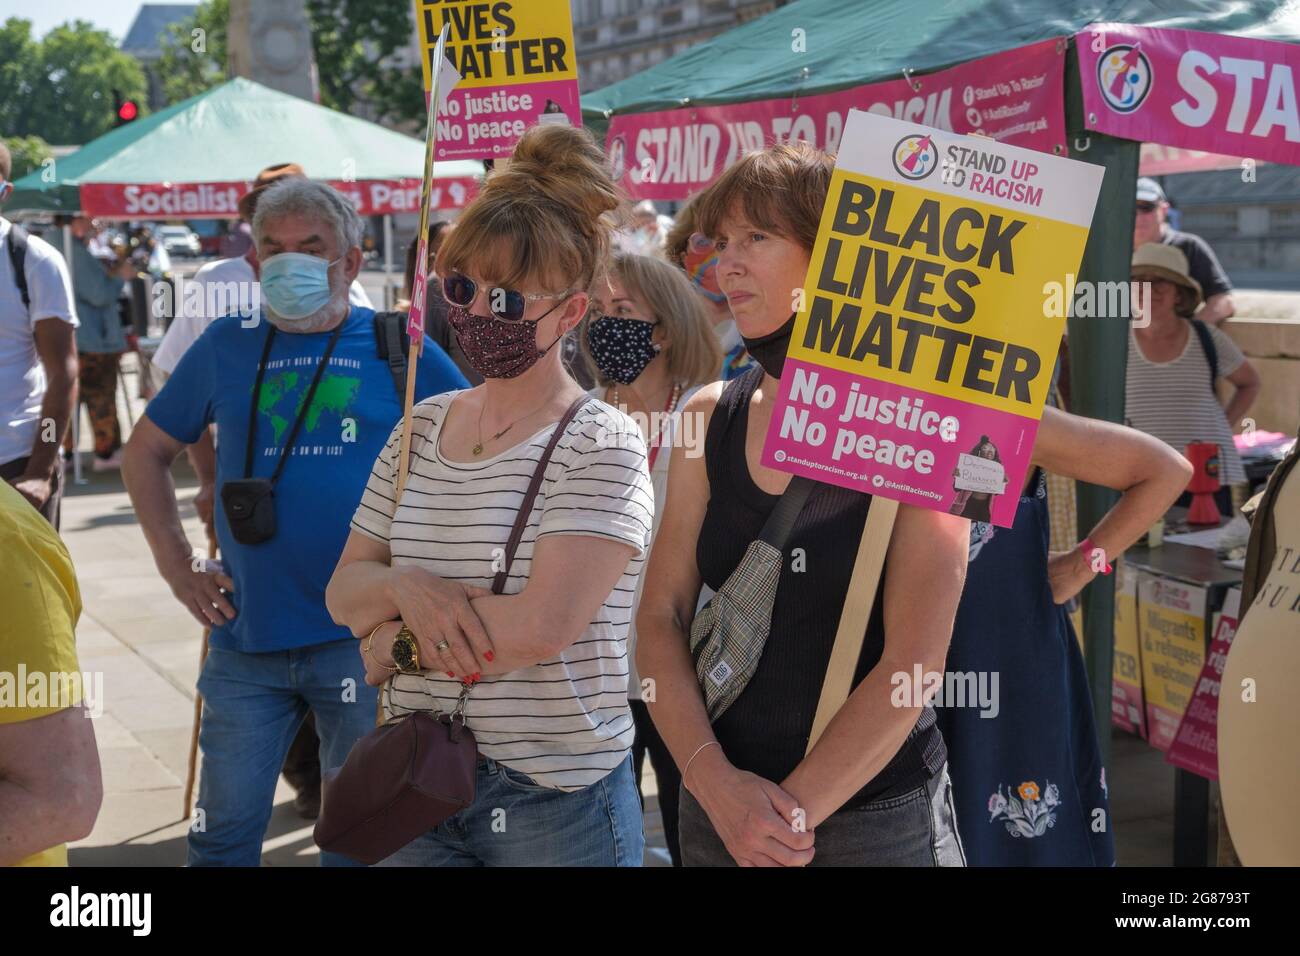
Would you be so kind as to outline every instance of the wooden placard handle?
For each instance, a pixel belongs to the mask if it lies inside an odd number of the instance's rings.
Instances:
[[[825,729],[848,698],[876,595],[898,508],[898,501],[875,496],[871,501],[840,618],[806,751],[811,752]]]

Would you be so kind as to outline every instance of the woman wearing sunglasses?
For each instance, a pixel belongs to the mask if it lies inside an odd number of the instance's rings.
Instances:
[[[557,343],[589,311],[588,289],[609,248],[606,214],[619,203],[600,151],[584,130],[542,125],[523,135],[509,164],[492,175],[443,244],[437,262],[452,328],[484,384],[421,403],[414,409],[409,481],[399,499],[396,489],[400,425],[377,460],[326,598],[333,615],[360,637],[369,682],[389,684],[383,697],[389,715],[422,710],[452,712],[459,702],[480,753],[475,802],[385,861],[397,865],[640,865],[643,849],[641,812],[629,755],[635,728],[627,703],[627,635],[633,598],[655,511],[644,441],[633,420],[589,398],[565,371]],[[487,589],[504,564],[509,534],[534,472],[561,419],[578,402],[579,409],[557,440],[500,595]]]
[[[737,569],[791,479],[759,462],[793,327],[793,296],[804,284],[834,162],[806,143],[791,143],[747,155],[693,202],[700,230],[717,239],[718,280],[758,369],[698,391],[684,409],[706,421],[705,455],[694,460],[674,448],[667,500],[637,618],[639,671],[656,679],[653,720],[683,773],[679,825],[685,865],[963,865],[943,745],[932,710],[907,701],[895,707],[895,674],[941,672],[965,573],[969,521],[955,516],[900,504],[887,552],[880,590],[853,677],[854,689],[809,754],[805,751],[872,496],[826,484],[815,485],[793,524],[771,607],[768,635],[752,679],[719,718],[711,723],[689,648],[688,634],[703,583],[718,591]]]
[[[659,515],[666,492],[671,449],[680,445],[698,454],[703,437],[691,419],[682,420],[681,409],[699,387],[715,379],[721,355],[702,302],[679,271],[660,259],[636,255],[617,255],[604,278],[597,282],[592,311],[578,331],[585,358],[593,366],[599,386],[589,393],[633,418],[648,443],[650,474]],[[644,759],[648,755],[655,774],[666,845],[675,866],[680,864],[677,830],[677,793],[680,781],[673,758],[654,729],[645,701],[654,696],[653,681],[641,679],[635,668],[635,625],[628,632],[629,675],[628,696],[636,726],[633,765],[639,789]],[[632,607],[634,617],[640,584]]]

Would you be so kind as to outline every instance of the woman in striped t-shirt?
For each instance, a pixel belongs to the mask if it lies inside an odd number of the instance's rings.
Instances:
[[[1186,255],[1175,247],[1159,243],[1146,243],[1135,250],[1130,271],[1138,294],[1138,310],[1147,320],[1130,329],[1127,358],[1125,415],[1127,425],[1158,438],[1182,454],[1189,443],[1205,441],[1218,444],[1220,493],[1215,497],[1222,514],[1232,514],[1230,486],[1245,482],[1246,475],[1232,435],[1260,391],[1260,376],[1233,341],[1212,324],[1196,328],[1193,314],[1202,300],[1202,289],[1189,273]],[[1235,386],[1231,397],[1224,406],[1214,390],[1219,377]],[[1197,338],[1203,334],[1214,349],[1215,363]],[[1190,504],[1190,494],[1185,494],[1176,504]],[[1143,302],[1149,291],[1150,303]]]
[[[475,802],[385,861],[401,865],[640,865],[643,848],[641,817],[629,753],[635,730],[627,702],[626,632],[655,508],[644,440],[631,418],[589,399],[558,439],[500,596],[487,589],[502,564],[508,537],[534,470],[565,411],[584,394],[563,367],[556,343],[587,313],[589,288],[609,242],[604,217],[619,201],[600,151],[587,133],[567,126],[534,127],[521,139],[508,166],[492,174],[439,252],[437,269],[450,305],[448,318],[484,385],[421,403],[414,409],[409,479],[400,500],[396,492],[400,425],[377,460],[326,598],[334,617],[360,637],[369,682],[389,681],[387,712],[452,711],[466,683],[471,687],[464,714],[481,752]],[[417,663],[398,674],[392,647],[404,625],[415,638]]]

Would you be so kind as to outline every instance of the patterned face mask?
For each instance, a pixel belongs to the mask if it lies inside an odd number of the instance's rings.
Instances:
[[[693,233],[688,241],[688,246],[683,256],[683,268],[697,289],[712,302],[721,303],[726,302],[726,296],[722,293],[717,280],[717,267],[719,259],[713,241],[700,233]]]
[[[459,343],[470,365],[485,378],[510,379],[523,374],[545,355],[563,335],[562,332],[544,351],[536,347],[536,323],[563,303],[558,303],[536,320],[524,320],[509,322],[472,315],[465,306],[449,305],[448,321],[457,334]]]
[[[637,379],[648,365],[661,352],[661,346],[652,342],[655,323],[619,316],[603,316],[590,322],[587,331],[587,343],[592,356],[602,376],[623,385],[629,385]]]

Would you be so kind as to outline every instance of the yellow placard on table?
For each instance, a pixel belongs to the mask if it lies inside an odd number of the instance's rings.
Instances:
[[[1205,661],[1207,592],[1205,588],[1141,571],[1138,582],[1139,626],[1143,687],[1146,701],[1147,739],[1154,746],[1163,751],[1168,749],[1193,693]]]
[[[415,5],[425,92],[431,90],[433,51],[443,25],[450,27],[445,57],[461,78],[456,90],[448,96],[439,119],[437,159],[488,159],[508,156],[525,129],[542,122],[581,126],[576,52],[574,48],[571,11],[567,0],[415,0]]]
[[[1146,739],[1147,733],[1143,695],[1141,655],[1139,638],[1137,588],[1139,571],[1119,557],[1115,562],[1115,597],[1112,693],[1112,725]]]

